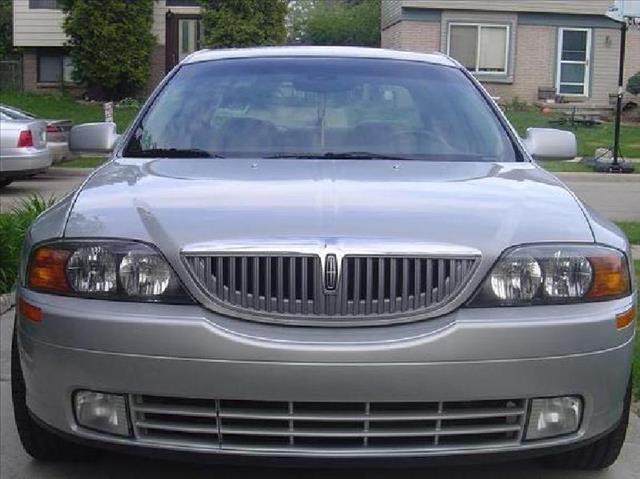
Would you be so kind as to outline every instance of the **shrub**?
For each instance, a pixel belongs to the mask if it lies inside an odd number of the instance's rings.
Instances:
[[[276,45],[284,43],[286,37],[285,18],[287,11],[287,0],[201,0],[204,35],[204,42],[207,47],[244,47],[264,45]]]
[[[535,111],[535,108],[534,108],[526,102],[522,101],[516,96],[509,101],[504,104],[504,111],[509,112],[520,112]]]
[[[304,43],[319,45],[344,45],[380,47],[380,17],[381,9],[380,0],[343,1],[320,2],[310,11],[304,31]]]
[[[46,200],[39,196],[34,195],[29,198],[24,200],[16,207],[8,213],[4,213],[0,214],[0,244],[3,246],[0,249],[0,293],[6,293],[12,290],[16,281],[19,262],[21,251],[25,236],[31,224],[41,212],[52,206],[55,200],[52,198]]]
[[[637,72],[628,79],[626,90],[630,93],[637,95],[640,95],[640,72]]]
[[[146,85],[150,75],[150,59],[155,42],[155,38],[151,31],[153,20],[153,0],[110,0],[106,2],[102,0],[60,0],[65,13],[64,30],[69,39],[70,54],[75,68],[74,78],[87,86],[91,96],[97,99],[117,99],[133,96]]]

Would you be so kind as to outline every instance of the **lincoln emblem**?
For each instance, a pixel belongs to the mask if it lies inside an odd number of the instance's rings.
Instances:
[[[325,289],[328,291],[334,291],[336,288],[338,276],[338,268],[337,259],[335,254],[330,254],[326,256],[325,267]]]

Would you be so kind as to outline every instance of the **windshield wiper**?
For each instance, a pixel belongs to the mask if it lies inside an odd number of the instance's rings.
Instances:
[[[151,158],[155,157],[166,158],[224,158],[224,156],[201,149],[182,149],[170,148],[166,149],[162,148],[153,148],[155,149],[140,150],[127,155],[127,156],[132,157]]]
[[[394,160],[418,160],[422,158],[416,156],[375,153],[363,151],[347,151],[345,152],[308,153],[286,153],[276,154],[263,157],[269,159],[291,158],[300,159],[371,159]]]

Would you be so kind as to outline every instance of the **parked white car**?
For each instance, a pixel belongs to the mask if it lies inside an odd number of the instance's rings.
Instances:
[[[46,120],[13,120],[0,111],[0,188],[8,185],[16,178],[27,176],[46,170],[52,163],[52,153],[47,149],[46,136]]]

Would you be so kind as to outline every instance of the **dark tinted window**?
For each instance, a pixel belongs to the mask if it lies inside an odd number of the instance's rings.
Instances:
[[[198,150],[225,156],[270,156],[304,154],[315,155],[351,152],[366,152],[378,155],[400,155],[420,159],[476,161],[514,161],[516,156],[512,142],[487,102],[466,76],[457,69],[417,62],[345,58],[265,58],[213,61],[184,65],[159,95],[135,132],[126,150],[128,156],[142,156],[149,150]]]

